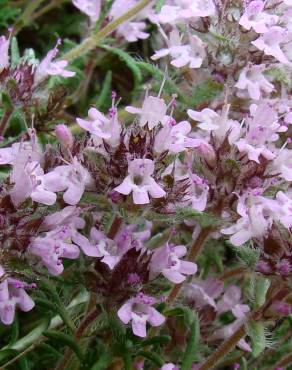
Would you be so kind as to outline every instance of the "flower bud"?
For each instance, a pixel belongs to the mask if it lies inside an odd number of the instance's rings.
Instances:
[[[63,147],[70,149],[72,148],[74,141],[72,134],[70,130],[67,126],[63,124],[60,124],[55,127],[55,132],[56,136]]]

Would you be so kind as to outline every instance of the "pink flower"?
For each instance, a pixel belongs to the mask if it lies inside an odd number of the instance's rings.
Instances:
[[[67,241],[70,234],[66,227],[62,227],[47,233],[45,237],[41,237],[33,238],[28,249],[28,253],[32,255],[38,256],[41,260],[43,265],[47,268],[50,274],[55,275],[59,275],[63,272],[64,266],[63,268],[62,258],[75,259],[79,257],[79,248],[75,245]]]
[[[5,272],[2,266],[0,264],[0,276],[1,280],[0,287],[0,319],[3,324],[8,325],[12,324],[14,319],[15,311],[16,307],[19,307],[22,311],[27,312],[31,310],[34,306],[33,300],[29,297],[24,288],[28,288],[33,287],[26,284],[21,281],[9,277],[3,279]]]
[[[60,44],[60,40],[58,40],[56,45],[53,49],[49,51],[47,55],[41,62],[37,67],[35,71],[34,81],[35,85],[39,84],[41,82],[50,75],[54,76],[59,75],[57,76],[68,77],[73,77],[75,74],[75,72],[69,71],[65,69],[67,67],[68,63],[67,61],[63,60],[56,61],[54,62],[53,60],[56,56],[58,53],[58,47]]]
[[[250,310],[249,306],[244,304],[240,304],[241,296],[241,290],[237,287],[234,285],[230,285],[225,292],[222,298],[217,303],[217,310],[218,314],[220,314],[231,310],[233,314],[236,318],[241,319],[245,317],[246,315]]]
[[[241,216],[235,224],[227,228],[221,229],[222,234],[232,235],[230,241],[233,245],[239,246],[243,244],[253,237],[261,239],[265,235],[267,231],[271,226],[272,223],[271,212],[269,212],[270,205],[269,200],[257,194],[258,189],[254,189],[253,193],[247,193],[240,197],[238,202],[237,209],[237,213]],[[274,200],[272,204],[275,204]]]
[[[196,210],[196,211],[203,212],[206,208],[209,191],[209,187],[204,179],[195,174],[191,174],[190,177],[191,184],[190,189],[190,193],[188,197],[191,203],[192,208]]]
[[[259,157],[260,155],[264,156],[266,159],[271,160],[275,158],[275,154],[267,147],[267,143],[276,141],[279,137],[278,133],[287,131],[287,127],[278,123],[278,118],[276,113],[272,107],[265,103],[262,103],[258,105],[251,105],[250,109],[252,118],[246,119],[247,131],[246,136],[237,141],[236,145],[239,151],[247,153],[249,159],[254,161],[260,164]]]
[[[92,182],[92,179],[89,173],[78,161],[76,157],[75,157],[72,164],[58,166],[44,176],[44,183],[47,189],[56,192],[65,191],[63,198],[66,203],[72,205],[76,205],[80,200],[85,190],[85,188],[90,186]]]
[[[90,236],[98,253],[97,257],[102,257],[101,261],[107,265],[112,270],[120,260],[122,256],[126,251],[123,250],[118,248],[117,244],[112,240],[106,237],[106,235],[102,232],[96,229],[97,228],[92,228],[90,234]]]
[[[276,175],[277,174],[281,177],[287,181],[292,181],[292,154],[291,150],[287,149],[282,149],[273,160],[269,165],[268,169],[268,173]]]
[[[5,68],[9,66],[9,52],[10,38],[6,38],[5,36],[1,36],[0,39],[0,71]]]
[[[201,111],[195,111],[191,109],[188,109],[187,112],[189,116],[189,117],[198,122],[199,122],[198,127],[202,129],[203,130],[212,131],[210,130],[215,130],[219,128],[218,124],[220,116],[214,110],[207,108],[206,108]]]
[[[264,12],[265,1],[257,0],[255,1],[251,1],[248,5],[244,13],[240,19],[239,24],[246,29],[249,30],[253,28],[255,32],[260,33],[266,33],[269,29],[268,27],[277,23],[278,19],[278,16],[269,14]]]
[[[258,100],[260,99],[263,92],[267,94],[271,93],[274,89],[274,85],[270,83],[262,73],[265,69],[265,65],[261,64],[262,65],[250,65],[246,67],[241,71],[238,82],[235,85],[235,87],[241,90],[247,90],[248,93],[251,99]]]
[[[254,41],[251,42],[255,47],[262,51],[267,55],[273,56],[275,58],[280,62],[286,64],[291,64],[282,50],[280,44],[287,41],[287,34],[286,30],[277,26],[273,26],[269,30]]]
[[[214,3],[212,0],[184,0],[186,1],[175,0],[173,5],[164,5],[161,9],[160,13],[158,16],[158,21],[161,23],[171,23],[171,24],[182,21],[187,20],[192,20],[199,17],[206,17],[215,15],[216,11]]]
[[[148,193],[154,198],[160,198],[165,196],[165,192],[155,181],[151,176],[154,172],[154,164],[152,160],[148,159],[135,159],[130,162],[128,169],[129,174],[120,185],[113,190],[125,195],[129,195],[133,191],[133,200],[135,204],[146,204],[150,202]]]
[[[163,127],[156,136],[154,146],[156,152],[160,153],[167,150],[171,153],[178,153],[183,151],[187,148],[197,147],[197,140],[190,138],[187,136],[191,131],[191,124],[187,121],[182,121],[174,125],[172,123],[176,121],[170,119],[165,123]]]
[[[70,130],[67,125],[61,124],[59,124],[55,126],[55,132],[56,136],[63,147],[68,149],[72,149],[74,141],[74,139]]]
[[[138,108],[131,106],[125,107],[126,111],[132,114],[140,114],[140,127],[144,127],[147,123],[150,130],[151,130],[161,122],[164,120],[166,113],[167,107],[163,99],[159,98],[160,97],[147,96],[144,100],[142,108]]]
[[[85,228],[85,222],[80,216],[80,209],[75,206],[68,206],[59,211],[54,213],[50,215],[45,217],[42,227],[44,230],[51,231],[55,233],[58,233],[60,229],[64,232],[64,226],[68,237],[72,242],[80,247],[85,255],[92,257],[97,257],[100,255],[98,249],[90,244],[87,238],[81,234],[78,230]]]
[[[163,365],[160,370],[179,370],[179,368],[172,363],[167,363]]]
[[[120,36],[124,38],[129,42],[135,42],[139,39],[145,39],[149,37],[148,33],[144,32],[145,26],[146,28],[146,23],[140,21],[139,22],[140,18],[145,18],[147,14],[147,10],[138,15],[138,21],[133,21],[133,20],[125,22],[120,26],[118,27],[116,32]],[[136,0],[115,0],[113,4],[109,13],[110,18],[115,19],[119,17],[129,10],[135,6],[139,2]]]
[[[152,257],[150,265],[150,278],[153,279],[161,273],[170,281],[176,284],[182,283],[186,279],[186,275],[192,275],[196,273],[197,269],[196,264],[188,261],[183,261],[179,259],[186,255],[187,251],[186,247],[181,245],[177,246],[173,246],[168,243],[167,244],[155,250]]]
[[[189,44],[181,44],[181,38],[178,31],[175,28],[170,34],[169,40],[167,39],[168,48],[165,48],[155,52],[155,54],[150,58],[153,60],[157,60],[168,55],[170,55],[172,59],[171,64],[176,67],[179,68],[189,65],[190,68],[198,68],[202,65],[205,55],[205,49],[204,44],[199,37],[195,36],[189,36]]]
[[[12,201],[16,206],[22,203],[26,199],[30,197],[33,201],[44,204],[49,205],[53,205],[56,201],[56,194],[49,189],[45,184],[44,177],[44,172],[40,165],[37,161],[28,161],[23,168],[15,168],[11,176],[12,183],[14,181],[14,186],[10,194]]]
[[[90,108],[88,112],[88,119],[86,120],[78,118],[76,120],[79,126],[92,134],[92,138],[95,145],[100,145],[104,140],[112,146],[116,146],[119,141],[121,128],[118,121],[117,114],[113,114],[110,118],[108,118],[95,108]]]
[[[219,329],[215,331],[211,337],[212,340],[223,339],[225,340],[231,337],[236,330],[243,324],[245,320],[243,319],[238,319],[232,323],[228,325],[226,325]],[[243,351],[250,352],[252,351],[251,348],[247,342],[242,338],[237,342],[236,346],[243,350]]]
[[[99,19],[101,8],[101,0],[72,0],[72,2],[78,9],[89,17],[92,24],[94,25],[97,21]]]
[[[148,321],[150,325],[156,327],[161,325],[165,322],[165,317],[161,314],[152,306],[157,302],[155,298],[147,296],[140,292],[136,297],[129,299],[118,311],[118,315],[121,321],[125,324],[128,324],[131,320],[132,324],[132,329],[134,334],[140,337],[146,337],[146,324]]]
[[[206,306],[211,306],[216,310],[217,308],[215,300],[222,294],[224,286],[223,282],[219,280],[215,280],[210,278],[205,280],[194,279],[192,283],[188,284],[184,287],[184,294],[188,301],[194,302],[197,308],[201,309]]]

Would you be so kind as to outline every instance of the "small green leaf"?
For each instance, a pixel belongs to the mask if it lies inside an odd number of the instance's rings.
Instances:
[[[69,347],[72,349],[80,360],[82,362],[84,358],[82,353],[77,343],[75,338],[71,336],[61,332],[52,330],[50,330],[43,333],[48,338],[56,342]]]
[[[268,290],[271,283],[270,280],[259,275],[257,275],[255,279],[254,287],[255,307],[255,308],[259,308],[260,307],[265,303],[266,299],[266,294]]]
[[[142,75],[140,69],[137,67],[135,59],[129,55],[126,51],[106,45],[101,45],[100,47],[115,55],[116,56],[118,56],[120,60],[124,62],[131,71],[133,73],[135,88],[134,86],[134,91],[138,88],[142,80]]]
[[[253,357],[257,357],[263,352],[266,347],[265,327],[264,327],[263,323],[254,321],[252,321],[249,325],[249,336],[251,340],[252,346],[252,353]]]
[[[154,352],[146,351],[139,351],[137,355],[140,356],[144,357],[144,358],[148,359],[158,366],[160,367],[164,365],[165,361],[164,360],[161,356]]]
[[[17,66],[19,64],[20,60],[20,55],[18,43],[17,39],[14,35],[11,40],[11,46],[10,44],[11,52],[11,63],[13,66]]]
[[[97,100],[96,104],[95,104],[97,109],[101,109],[103,108],[106,101],[106,99],[108,99],[110,95],[111,88],[112,82],[112,72],[110,71],[108,71],[105,78],[103,82],[102,89]]]
[[[140,345],[142,347],[147,347],[151,345],[157,346],[158,345],[164,345],[171,341],[171,337],[167,335],[161,335],[159,336],[155,336],[151,338],[149,338],[143,341]]]
[[[111,364],[112,360],[112,355],[108,352],[103,352],[100,356],[99,358],[90,369],[91,370],[103,370],[107,368]]]

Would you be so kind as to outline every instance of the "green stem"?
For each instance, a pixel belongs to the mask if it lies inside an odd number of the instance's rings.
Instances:
[[[89,37],[84,40],[81,44],[75,47],[67,53],[62,56],[62,58],[68,61],[72,61],[78,58],[87,53],[96,47],[101,41],[115,30],[119,26],[132,18],[136,15],[148,5],[150,4],[152,0],[142,0],[142,1],[125,13],[116,19],[111,22],[98,32],[94,33]]]
[[[31,17],[34,12],[41,4],[45,0],[29,0],[28,3],[27,7],[26,7],[21,15],[15,23],[13,30],[14,34],[17,34],[26,24],[30,23]]]
[[[3,136],[4,136],[6,130],[9,122],[10,116],[11,118],[12,111],[10,110],[5,110],[4,114],[0,123],[0,137]]]

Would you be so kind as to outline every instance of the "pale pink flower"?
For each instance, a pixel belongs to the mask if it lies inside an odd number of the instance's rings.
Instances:
[[[166,4],[162,6],[161,10],[158,16],[158,21],[161,23],[169,23],[173,24],[178,22],[182,22],[186,20],[191,20],[195,19],[199,17],[207,17],[212,16],[216,14],[216,9],[213,0],[187,0],[183,1],[179,0],[175,0],[174,5],[170,5]]]
[[[283,178],[287,181],[292,181],[292,154],[291,150],[285,148],[279,151],[279,152],[274,159],[270,163],[268,167],[268,170],[269,174],[274,174],[274,175],[278,174],[279,176]]]
[[[179,370],[179,368],[175,365],[172,363],[167,363],[163,365],[160,370]]]
[[[68,63],[66,60],[62,60],[54,61],[53,60],[56,56],[58,53],[58,47],[60,44],[60,40],[58,40],[56,45],[54,49],[50,50],[46,56],[40,63],[36,68],[34,77],[34,81],[35,85],[39,84],[41,82],[49,76],[56,76],[56,75],[64,77],[73,77],[75,74],[75,72],[69,71],[65,69],[67,67]]]
[[[220,119],[220,115],[213,110],[208,108],[206,108],[201,111],[195,111],[191,109],[188,109],[187,112],[189,116],[189,117],[198,122],[199,122],[198,127],[204,130],[210,131],[215,130],[219,128],[218,124]]]
[[[244,194],[239,198],[237,208],[237,213],[241,216],[235,224],[227,228],[220,229],[222,234],[231,235],[230,241],[233,245],[238,246],[242,245],[252,238],[262,239],[273,223],[269,209],[271,206],[266,198],[261,196],[263,190],[255,189],[252,192]]]
[[[240,139],[235,143],[240,152],[245,152],[250,160],[260,163],[259,159],[260,155],[269,160],[275,159],[275,154],[268,148],[267,144],[274,142],[279,139],[279,133],[287,131],[287,127],[278,123],[278,117],[274,109],[266,103],[261,103],[258,105],[254,104],[250,106],[250,109],[252,118],[246,119],[247,132],[245,137]]]
[[[33,301],[26,292],[24,288],[31,288],[33,285],[26,284],[19,280],[8,277],[3,279],[5,272],[2,266],[0,264],[0,276],[1,280],[0,287],[0,320],[4,325],[8,325],[12,324],[15,315],[15,311],[17,307],[22,311],[27,312],[31,310],[35,305]]]
[[[5,36],[1,36],[0,39],[0,71],[5,68],[9,66],[9,52],[10,38],[6,38]]]
[[[192,275],[196,273],[197,269],[197,264],[190,262],[181,260],[182,257],[186,255],[187,251],[186,247],[182,245],[176,246],[167,243],[167,244],[155,250],[151,259],[150,266],[150,279],[156,278],[160,273],[164,276],[170,281],[176,284],[182,283],[186,279],[186,275]]]
[[[189,178],[191,182],[188,198],[191,203],[191,207],[195,210],[201,212],[205,210],[207,203],[209,191],[209,187],[205,179],[202,178],[195,174],[190,174]]]
[[[171,153],[178,153],[183,151],[187,148],[197,147],[197,140],[189,137],[188,136],[192,129],[190,123],[187,121],[183,121],[176,123],[171,117],[164,125],[162,129],[158,133],[155,137],[155,141],[154,146],[156,152],[160,153],[167,150]]]
[[[228,325],[226,325],[220,328],[213,333],[211,337],[212,340],[222,339],[225,340],[231,337],[236,330],[245,322],[245,318],[241,319],[238,319],[232,323]],[[244,337],[237,342],[236,346],[244,351],[249,352],[253,351],[252,350],[250,346],[245,340]]]
[[[78,161],[76,157],[75,157],[72,164],[62,165],[55,168],[44,176],[44,181],[46,188],[50,190],[55,192],[64,191],[63,198],[66,203],[72,205],[76,205],[80,200],[86,188],[91,186],[92,182],[92,179],[89,173]]]
[[[277,26],[273,26],[269,30],[254,41],[251,42],[255,47],[262,51],[267,55],[272,56],[282,63],[286,64],[290,64],[290,61],[289,61],[281,48],[281,44],[287,41],[287,34],[286,30]]]
[[[149,37],[149,33],[143,32],[146,27],[146,23],[139,20],[142,18],[146,18],[147,11],[145,11],[140,14],[133,20],[128,21],[123,23],[122,25],[118,27],[116,31],[118,35],[124,38],[129,42],[135,42],[139,39],[145,39]],[[129,10],[135,6],[139,2],[136,0],[115,0],[113,4],[109,13],[110,18],[115,19],[119,17]]]
[[[223,312],[231,311],[236,318],[241,319],[245,317],[246,315],[250,310],[249,306],[244,304],[240,304],[241,298],[241,290],[237,287],[234,285],[230,285],[225,292],[223,296],[217,303],[217,310],[218,314],[225,313]]]
[[[260,0],[256,0],[250,2],[246,8],[246,9],[239,21],[239,24],[243,27],[248,30],[252,29],[256,32],[261,34],[267,32],[269,29],[269,27],[276,24],[278,20],[278,16],[269,14],[264,12],[265,2]]]
[[[274,85],[269,82],[262,72],[265,70],[265,64],[259,65],[250,65],[244,68],[241,72],[238,81],[235,85],[235,87],[241,90],[247,90],[248,93],[251,99],[258,100],[261,98],[263,92],[267,94],[271,93],[274,89]]]
[[[77,118],[76,120],[79,126],[85,130],[91,133],[93,141],[96,146],[99,146],[104,140],[112,146],[115,147],[119,142],[121,127],[118,121],[117,113],[115,111],[109,118],[107,117],[95,108],[90,108],[88,112],[88,120]],[[112,109],[115,110],[115,108]]]
[[[176,67],[179,68],[189,65],[190,68],[199,68],[202,64],[206,54],[204,44],[199,37],[195,36],[189,36],[189,43],[182,44],[182,41],[180,36],[178,30],[174,29],[170,34],[170,38],[166,40],[169,48],[164,48],[156,52],[151,58],[153,60],[157,60],[168,55],[172,58],[171,64]]]
[[[78,9],[89,17],[92,24],[95,24],[99,18],[101,9],[101,0],[72,0],[72,2]]]
[[[152,198],[159,198],[164,197],[166,193],[158,183],[151,176],[154,172],[154,164],[152,160],[148,159],[135,159],[130,162],[128,169],[128,175],[121,184],[113,190],[125,195],[129,195],[133,191],[133,200],[135,204],[146,204],[150,202],[148,193]]]
[[[28,249],[28,253],[35,256],[39,257],[41,259],[42,263],[48,270],[50,274],[55,275],[60,275],[64,269],[62,259],[63,258],[75,259],[79,257],[79,248],[75,245],[67,241],[70,235],[66,227],[61,227],[63,228],[58,228],[54,231],[48,232],[46,236],[34,238],[32,239]]]
[[[132,106],[128,106],[124,109],[128,112],[132,114],[139,114],[140,118],[139,122],[141,127],[144,127],[147,123],[150,130],[151,130],[165,119],[167,108],[164,100],[158,97],[146,96],[144,100],[142,108],[137,108]]]
[[[59,124],[55,126],[55,134],[59,141],[63,147],[68,149],[72,149],[74,141],[74,139],[70,130],[67,125],[61,124]]]
[[[206,306],[212,306],[216,311],[217,307],[215,300],[222,294],[224,287],[223,282],[219,280],[215,280],[211,278],[209,278],[206,280],[193,279],[192,283],[187,284],[184,288],[184,294],[188,301],[194,302],[195,306],[200,310]]]
[[[148,321],[150,325],[156,327],[161,325],[165,322],[165,317],[156,310],[153,306],[157,301],[155,298],[144,295],[143,293],[139,293],[136,297],[130,299],[125,303],[122,306],[118,311],[118,316],[123,323],[128,324],[131,320],[133,333],[137,336],[142,337],[146,337],[146,324]]]
[[[26,199],[30,197],[33,201],[44,204],[49,205],[53,205],[56,201],[56,194],[49,189],[45,184],[44,177],[44,172],[40,165],[37,161],[28,161],[23,168],[15,168],[11,176],[11,181],[15,184],[10,194],[12,201],[16,206],[22,203]]]

